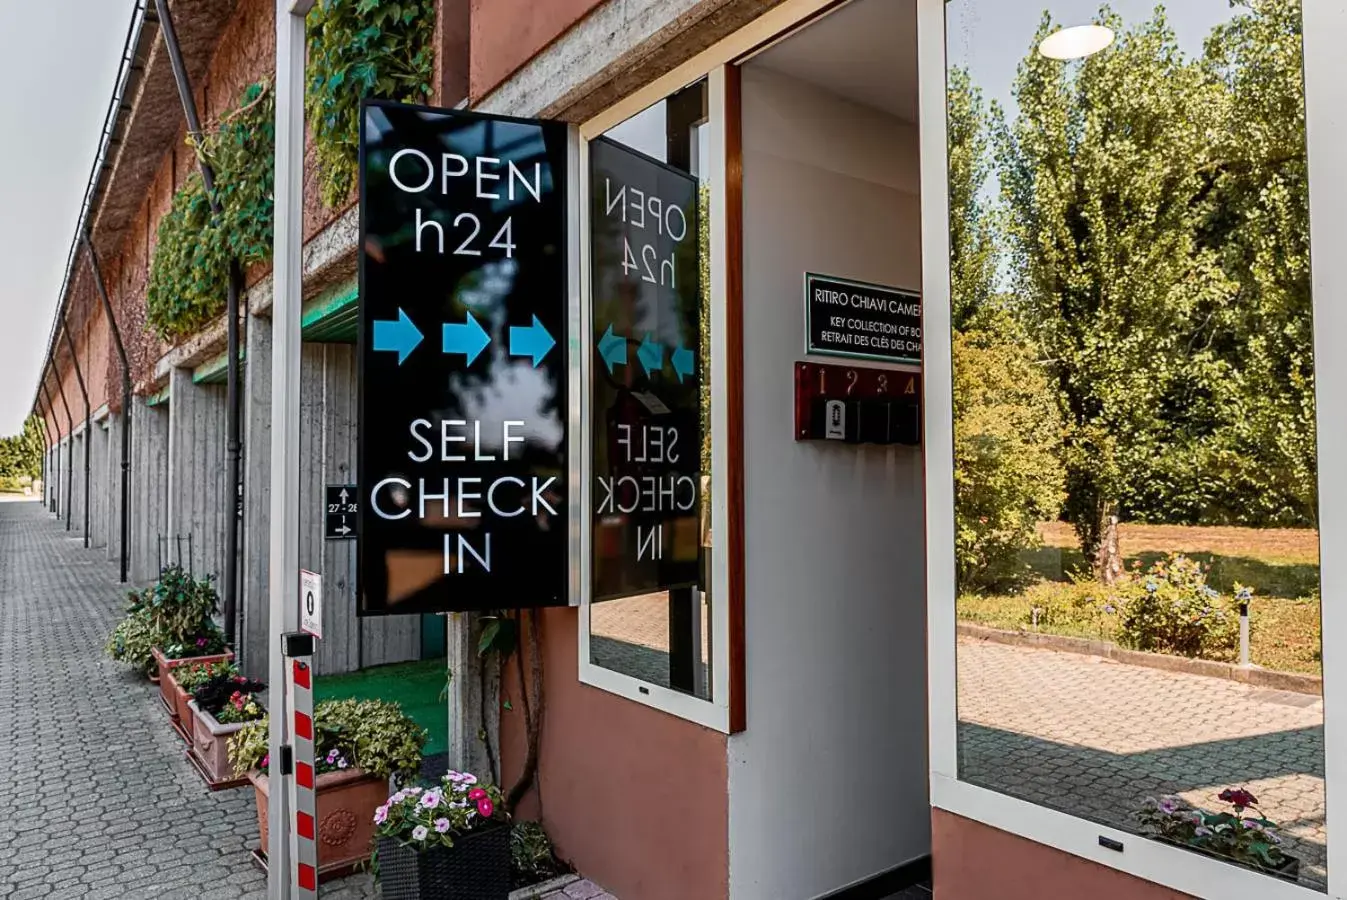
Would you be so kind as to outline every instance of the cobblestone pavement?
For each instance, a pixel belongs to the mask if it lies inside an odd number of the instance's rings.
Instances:
[[[254,799],[248,788],[210,793],[190,768],[157,700],[157,689],[103,655],[104,640],[121,614],[123,591],[103,550],[84,550],[78,530],[68,532],[36,503],[0,503],[0,756],[8,769],[0,785],[0,897],[4,900],[215,900],[265,897],[265,879],[248,855],[257,841]],[[323,900],[360,900],[377,896],[370,875],[360,875],[323,885]],[[545,900],[614,900],[589,882],[576,882]]]
[[[1257,796],[1264,814],[1282,826],[1288,852],[1302,859],[1301,882],[1322,889],[1325,878],[1325,815],[1322,701],[1320,697],[1251,687],[1226,680],[1127,665],[1095,657],[960,638],[958,656],[960,777],[977,784],[1122,829],[1137,830],[1131,812],[1147,797],[1178,793],[1191,803],[1211,810],[1222,806],[1214,795],[1227,786],[1245,786]]]

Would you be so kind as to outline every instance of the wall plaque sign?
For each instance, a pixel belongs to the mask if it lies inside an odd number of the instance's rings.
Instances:
[[[922,322],[920,293],[810,273],[805,273],[806,353],[830,355],[920,365],[922,357]]]

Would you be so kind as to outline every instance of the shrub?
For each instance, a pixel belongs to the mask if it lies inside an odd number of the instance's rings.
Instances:
[[[388,778],[396,774],[405,779],[415,778],[419,772],[427,733],[395,703],[377,700],[347,700],[327,700],[316,705],[314,712],[315,738],[315,755],[320,763],[319,772],[325,771],[321,763],[328,760],[330,767],[347,768],[340,762],[346,762],[380,778]],[[237,773],[253,769],[264,771],[268,768],[268,718],[263,718],[246,724],[229,742],[229,757]]]
[[[126,663],[139,673],[148,677],[155,671],[156,665],[151,649],[162,642],[162,635],[149,615],[142,607],[129,609],[126,615],[113,630],[106,646],[107,653],[114,660]],[[133,592],[131,596],[136,599],[137,594]]]
[[[988,329],[955,335],[953,345],[954,371],[954,429],[957,574],[961,591],[992,590],[1016,586],[1028,572],[1019,554],[1038,545],[1037,522],[1058,518],[1063,499],[1063,475],[1057,455],[1061,444],[1060,416],[1052,391],[1029,342],[1019,339],[1007,317],[990,314]]]
[[[1172,554],[1166,559],[1155,562],[1144,574],[1137,573],[1114,587],[1122,597],[1120,632],[1121,641],[1134,649],[1213,659],[1228,658],[1238,643],[1239,620],[1237,603],[1251,598],[1252,590],[1236,585],[1236,599],[1226,598],[1207,584],[1205,572],[1200,564],[1180,554]]]
[[[541,823],[534,821],[519,821],[512,825],[510,838],[511,854],[512,888],[516,889],[544,881],[564,873],[568,870],[556,857],[552,844]]]

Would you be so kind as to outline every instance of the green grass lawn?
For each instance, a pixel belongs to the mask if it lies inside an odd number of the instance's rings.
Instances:
[[[445,659],[431,659],[422,661],[373,667],[356,672],[318,677],[314,688],[315,702],[331,699],[374,699],[397,702],[405,713],[428,731],[428,737],[424,752],[427,756],[448,751],[448,722],[447,703],[439,698],[446,680]]]
[[[1209,567],[1208,584],[1228,595],[1236,582],[1252,587],[1250,655],[1253,663],[1272,669],[1320,675],[1321,669],[1318,533],[1307,529],[1253,529],[1249,528],[1122,525],[1119,540],[1129,570],[1135,560],[1144,568],[1171,552],[1181,552]],[[1084,562],[1069,525],[1052,523],[1040,527],[1043,546],[1028,553],[1027,561],[1038,578],[1020,594],[960,595],[957,608],[959,620],[1009,630],[1033,630],[1033,609],[1062,608],[1064,602],[1091,590],[1093,586],[1073,584],[1068,573],[1082,570]],[[1107,640],[1117,639],[1117,617],[1092,612],[1078,616],[1041,616],[1037,630],[1047,633]]]

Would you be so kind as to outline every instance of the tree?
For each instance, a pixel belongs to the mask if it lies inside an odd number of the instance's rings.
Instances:
[[[1031,51],[1020,65],[1013,91],[1020,113],[1014,122],[997,128],[997,160],[1016,287],[1013,308],[1044,349],[1056,386],[1065,427],[1063,449],[1067,493],[1066,514],[1097,577],[1111,583],[1122,571],[1116,528],[1129,484],[1144,477],[1175,443],[1204,432],[1219,415],[1228,366],[1203,341],[1193,341],[1211,304],[1230,294],[1217,252],[1198,242],[1199,201],[1210,180],[1201,173],[1209,154],[1210,119],[1223,100],[1222,88],[1198,64],[1185,60],[1160,8],[1150,20],[1126,32],[1118,16],[1105,7],[1100,19],[1119,35],[1113,47],[1079,63],[1062,64]],[[1046,12],[1032,47],[1055,27]]]
[[[981,90],[973,85],[967,69],[955,68],[949,72],[947,94],[949,204],[950,208],[951,294],[951,319],[955,331],[965,331],[991,302],[994,293],[997,262],[994,219],[981,194],[992,168],[987,113]]]
[[[1038,544],[1037,523],[1058,518],[1063,500],[1063,477],[1059,457],[1062,430],[1054,389],[1036,358],[1033,345],[1004,311],[985,311],[985,327],[953,335],[953,374],[956,538],[956,566],[960,591],[1012,588],[1027,572],[1020,551]]]
[[[1243,408],[1230,422],[1230,443],[1240,464],[1232,471],[1232,489],[1240,497],[1240,512],[1254,523],[1302,524],[1315,522],[1317,465],[1309,240],[1309,210],[1300,0],[1236,0],[1248,11],[1215,28],[1206,43],[1203,64],[1228,93],[1209,168],[1213,179],[1204,226],[1207,239],[1220,248],[1220,264],[1236,290],[1219,321],[1218,349],[1227,357]]]
[[[45,445],[41,422],[36,416],[30,416],[25,422],[22,430],[19,434],[5,438],[0,438],[0,478],[15,479],[26,477],[35,479],[41,476],[42,461]]]

